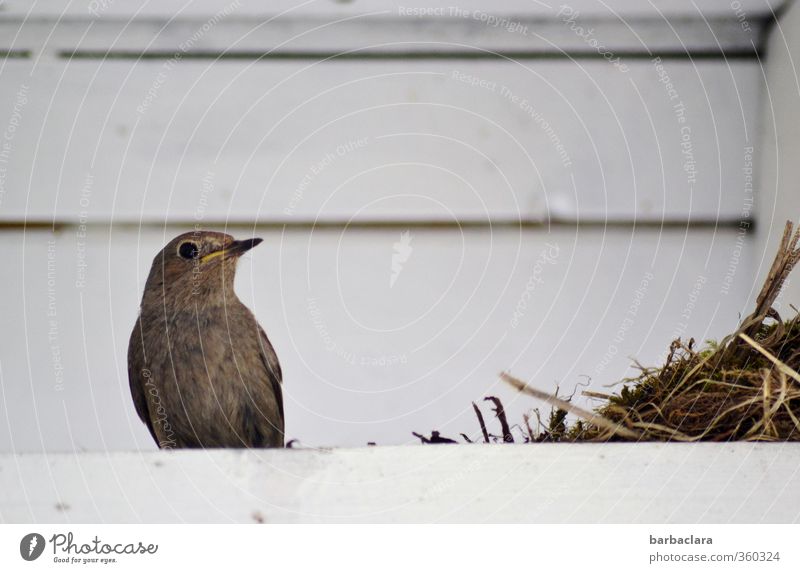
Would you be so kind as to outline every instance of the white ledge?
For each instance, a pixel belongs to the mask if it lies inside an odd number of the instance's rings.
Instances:
[[[800,517],[800,444],[645,444],[405,446],[352,449],[239,451],[230,450],[1,455],[0,460],[0,520],[7,522],[436,522],[653,522],[660,523],[797,522]]]

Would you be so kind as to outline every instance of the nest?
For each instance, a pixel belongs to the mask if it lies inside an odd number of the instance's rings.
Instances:
[[[686,441],[775,441],[800,440],[800,315],[785,322],[772,307],[786,278],[800,257],[800,230],[794,231],[792,223],[787,222],[779,250],[757,300],[755,311],[745,319],[737,330],[718,343],[696,348],[694,340],[672,342],[666,361],[662,367],[648,368],[638,365],[640,375],[622,381],[622,390],[614,394],[584,391],[582,395],[603,400],[604,404],[591,411],[576,406],[571,401],[533,388],[508,373],[501,374],[501,378],[520,391],[552,405],[547,421],[534,409],[535,423],[527,415],[521,425],[509,426],[501,401],[490,396],[502,432],[500,436],[489,433],[479,407],[474,405],[484,442]],[[453,443],[437,433],[429,438],[416,434],[425,443]],[[577,419],[571,423],[567,414],[573,414]]]

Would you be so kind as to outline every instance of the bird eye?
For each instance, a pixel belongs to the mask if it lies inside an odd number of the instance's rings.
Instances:
[[[185,259],[192,259],[196,258],[199,254],[199,250],[198,245],[192,242],[188,241],[181,244],[178,249],[178,252],[181,257]]]

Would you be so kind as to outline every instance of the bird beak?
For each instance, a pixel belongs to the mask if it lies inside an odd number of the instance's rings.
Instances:
[[[240,241],[234,241],[227,247],[207,254],[200,258],[201,263],[204,263],[221,256],[228,257],[235,256],[239,256],[243,254],[259,244],[264,240],[260,238],[254,238]]]

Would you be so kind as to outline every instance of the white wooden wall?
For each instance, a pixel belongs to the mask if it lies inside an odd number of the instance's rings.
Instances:
[[[797,471],[798,444],[696,444],[545,444],[529,447],[471,445],[460,447],[384,447],[332,450],[132,452],[0,456],[0,520],[15,523],[316,523],[391,522],[416,523],[672,523],[676,524],[797,523],[800,518],[800,475]]]
[[[630,356],[654,364],[675,336],[720,337],[734,327],[758,286],[755,275],[763,255],[738,223],[753,216],[751,170],[758,166],[764,83],[761,48],[768,22],[782,2],[729,1],[575,2],[565,8],[521,1],[459,3],[460,12],[420,16],[424,2],[241,2],[224,3],[6,2],[0,16],[0,184],[0,253],[3,261],[0,345],[0,452],[153,448],[129,401],[125,361],[127,341],[151,259],[166,241],[196,224],[267,239],[241,263],[237,289],[271,335],[284,367],[288,435],[310,445],[402,444],[412,441],[411,431],[476,431],[470,404],[488,394],[502,395],[513,420],[534,405],[499,386],[496,374],[505,368],[545,389],[607,384],[629,373]],[[411,253],[393,280],[393,252],[406,231]]]

